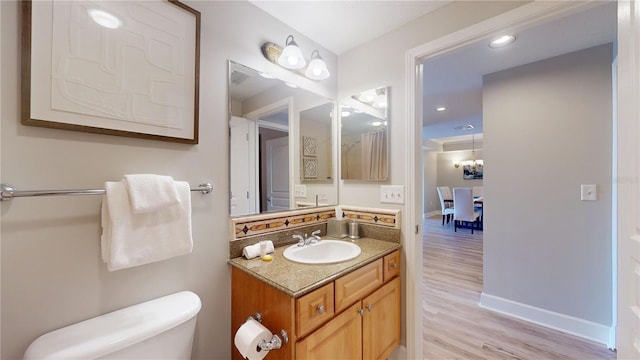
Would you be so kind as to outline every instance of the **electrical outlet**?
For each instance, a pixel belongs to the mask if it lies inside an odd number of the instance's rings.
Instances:
[[[383,203],[387,203],[404,204],[404,185],[382,185],[380,189],[380,201]]]
[[[597,199],[597,186],[594,184],[582,184],[581,187],[581,200],[584,201],[596,201]]]
[[[303,198],[307,196],[306,185],[294,185],[294,197],[301,197]]]

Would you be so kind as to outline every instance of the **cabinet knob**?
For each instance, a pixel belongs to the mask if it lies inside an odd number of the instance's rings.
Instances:
[[[366,306],[367,310],[371,312],[373,307],[372,304],[369,304]]]
[[[395,263],[390,264],[390,265],[392,269],[396,269],[398,267],[397,263],[393,262]]]
[[[325,309],[324,305],[321,304],[316,307],[317,311],[319,314],[323,314],[325,313]]]
[[[364,309],[359,309],[358,312],[360,316],[364,316]]]

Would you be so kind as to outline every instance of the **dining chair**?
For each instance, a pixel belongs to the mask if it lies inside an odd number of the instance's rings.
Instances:
[[[442,220],[442,225],[446,224],[445,223],[445,216],[448,224],[449,223],[451,215],[455,214],[454,213],[454,203],[453,198],[450,187],[443,186],[445,187],[437,187],[437,190],[440,201],[441,206]]]
[[[472,189],[472,194],[474,198],[481,197],[483,196],[483,186],[473,186]]]
[[[481,215],[474,207],[474,203],[471,188],[453,188],[453,198],[455,206],[454,209],[454,232],[464,223],[471,223],[471,232],[473,235],[474,228],[480,228],[479,219]]]

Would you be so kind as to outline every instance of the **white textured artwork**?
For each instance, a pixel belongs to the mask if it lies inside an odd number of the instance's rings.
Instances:
[[[318,160],[316,159],[310,159],[304,158],[303,161],[304,174],[304,178],[309,179],[316,179],[318,175]]]
[[[192,138],[194,130],[196,84],[196,25],[195,16],[166,1],[54,1],[50,3],[35,1],[33,8],[32,83],[32,117],[45,120],[94,127],[182,138]],[[109,28],[99,24],[89,14],[94,8],[116,17],[121,22],[121,27]],[[34,85],[43,88],[34,91]]]
[[[315,137],[311,137],[303,136],[303,155],[306,156],[316,156],[317,154],[317,144],[316,139]]]

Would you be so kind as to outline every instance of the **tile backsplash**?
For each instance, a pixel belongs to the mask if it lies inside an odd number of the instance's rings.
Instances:
[[[328,206],[273,213],[267,213],[242,217],[230,218],[230,258],[241,256],[243,247],[257,242],[261,240],[272,240],[277,247],[296,242],[292,235],[297,234],[309,234],[316,230],[321,230],[321,235],[326,236],[328,218],[336,218],[336,207]],[[339,206],[340,210],[344,219],[360,222],[360,236],[395,242],[400,242],[400,210],[376,209],[348,206]]]

